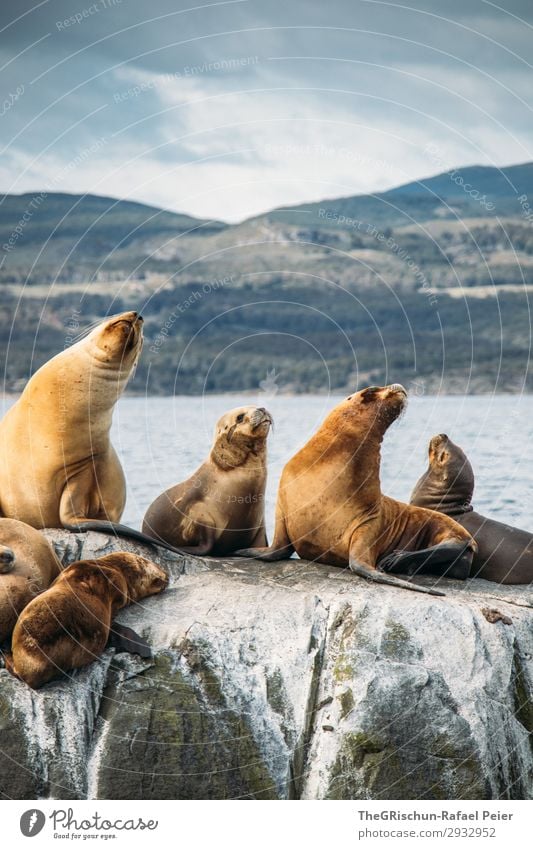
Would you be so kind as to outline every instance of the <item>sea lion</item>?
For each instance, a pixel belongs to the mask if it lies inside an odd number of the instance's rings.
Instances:
[[[266,441],[272,422],[271,414],[263,407],[244,406],[229,411],[220,418],[216,426],[213,446],[207,459],[191,477],[165,491],[149,507],[144,518],[142,529],[144,533],[198,555],[226,555],[243,546],[267,546],[264,516],[264,497],[267,473],[266,466]]]
[[[99,324],[86,336],[48,361],[30,379],[21,396],[0,422],[0,516],[18,519],[36,528],[61,527],[76,531],[106,531],[155,544],[138,531],[119,524],[126,500],[125,477],[119,460],[109,438],[114,406],[125,388],[141,352],[143,341],[142,329],[143,319],[137,312],[130,311],[112,317]],[[162,547],[172,549],[167,543],[159,542]]]
[[[470,576],[504,584],[530,584],[533,580],[533,533],[485,517],[476,512],[471,505],[475,481],[473,469],[464,452],[444,433],[431,438],[429,445],[429,467],[417,483],[411,496],[411,504],[422,506],[453,517],[460,524],[473,536],[479,547],[474,557]]]
[[[444,594],[382,573],[386,571],[413,572],[421,571],[461,578],[468,576],[475,544],[469,533],[449,517],[399,502],[382,495],[380,484],[380,447],[386,430],[404,409],[407,393],[401,385],[395,384],[385,387],[370,387],[351,395],[334,408],[317,432],[283,468],[277,499],[275,535],[270,548],[237,550],[236,555],[271,561],[289,557],[295,550],[300,557],[339,566],[348,566],[355,574],[377,582],[438,595]]]
[[[61,565],[51,545],[41,533],[23,522],[5,518],[0,520],[0,644],[10,636],[20,613],[35,596],[47,589],[60,572]]]
[[[6,668],[33,688],[38,688],[69,670],[82,667],[97,659],[108,643],[113,618],[119,610],[130,603],[160,592],[168,585],[168,576],[159,566],[135,554],[124,552],[116,552],[97,559],[73,563],[62,572],[49,589],[31,601],[22,612],[13,631],[11,655],[6,655]]]

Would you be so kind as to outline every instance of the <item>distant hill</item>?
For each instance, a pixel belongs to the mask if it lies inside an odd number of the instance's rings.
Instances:
[[[101,258],[136,241],[156,236],[168,238],[185,233],[206,235],[223,229],[226,225],[221,222],[202,220],[140,203],[102,196],[61,193],[35,192],[18,195],[5,195],[0,201],[0,252],[4,254],[6,265],[23,265],[34,260],[42,250],[39,262],[55,262],[71,255],[77,259],[81,257]]]
[[[68,344],[72,334],[111,313],[133,308],[143,310],[146,344],[130,390],[151,394],[252,391],[273,383],[275,391],[344,391],[366,383],[401,382],[419,392],[467,393],[533,391],[533,370],[529,369],[531,341],[531,298],[533,294],[533,225],[526,203],[533,205],[533,163],[500,169],[475,166],[437,175],[381,193],[340,198],[278,209],[235,225],[197,219],[142,204],[105,197],[56,194],[5,196],[0,202],[0,359],[3,363],[4,387],[17,392],[39,365]]]
[[[444,199],[461,198],[464,193],[463,185],[470,185],[482,195],[486,194],[490,200],[495,201],[499,198],[507,198],[514,199],[523,193],[533,197],[533,162],[500,168],[479,165],[456,169],[452,172],[448,171],[435,176],[401,185],[384,193],[383,197],[407,196],[427,196],[428,192],[433,193]]]
[[[485,166],[474,166],[457,169],[418,181],[414,181],[375,195],[359,195],[329,199],[313,203],[275,209],[261,217],[293,224],[303,224],[318,221],[322,227],[354,226],[345,219],[369,221],[386,226],[399,226],[407,224],[412,220],[450,219],[492,216],[520,215],[521,209],[518,199],[519,195],[527,194],[533,207],[533,162],[499,169]]]

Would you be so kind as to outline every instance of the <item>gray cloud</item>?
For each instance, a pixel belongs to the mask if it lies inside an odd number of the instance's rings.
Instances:
[[[427,143],[437,141],[451,163],[507,164],[531,159],[532,120],[530,47],[533,34],[533,7],[527,2],[488,3],[476,0],[399,3],[333,0],[326,4],[307,0],[202,4],[133,0],[51,0],[41,4],[6,0],[0,9],[0,62],[5,92],[23,91],[3,113],[1,190],[22,191],[47,188],[114,194],[155,203],[193,214],[235,220],[275,206],[339,194],[385,189],[400,181],[428,175],[436,169],[424,152]],[[95,148],[76,168],[65,168],[79,153]]]

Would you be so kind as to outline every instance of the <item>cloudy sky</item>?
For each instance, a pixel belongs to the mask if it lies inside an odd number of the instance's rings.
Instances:
[[[236,221],[274,207],[328,197],[378,191],[459,165],[479,163],[499,166],[533,160],[533,4],[528,0],[446,0],[391,0],[239,0],[205,3],[195,0],[2,0],[0,11],[0,65],[2,72],[0,190],[7,193],[46,190],[101,194],[134,199],[201,217]]]

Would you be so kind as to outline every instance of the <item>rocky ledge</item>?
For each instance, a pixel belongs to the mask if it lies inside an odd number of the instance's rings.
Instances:
[[[367,583],[343,570],[297,560],[268,565],[249,561],[167,556],[105,535],[48,531],[47,535],[65,564],[120,549],[136,550],[164,565],[172,579],[168,591],[122,611],[117,619],[140,633],[153,646],[153,661],[108,649],[98,662],[36,692],[0,671],[0,791],[7,798],[194,799],[248,798],[269,799],[520,799],[533,798],[533,591],[528,587],[501,587],[477,579],[466,583],[444,581],[445,599]]]

